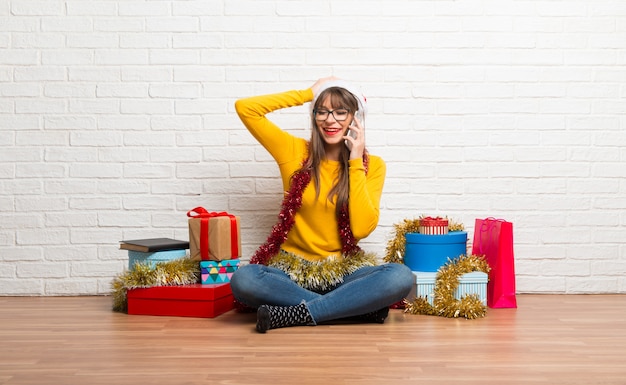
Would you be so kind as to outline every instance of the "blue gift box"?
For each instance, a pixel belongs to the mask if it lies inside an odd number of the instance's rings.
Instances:
[[[172,250],[151,252],[128,251],[129,259],[129,263],[128,268],[132,269],[136,263],[140,263],[149,264],[153,269],[157,262],[165,262],[181,258],[186,257],[186,250],[182,249],[180,250]]]
[[[212,261],[208,261],[204,260],[200,262],[201,274],[201,283],[204,284],[229,283],[232,276],[239,266],[241,261],[238,259],[230,259],[232,260]]]
[[[438,235],[431,235],[416,233],[407,233],[404,259],[404,263],[413,271],[428,272],[437,272],[439,268],[447,263],[448,259],[452,260],[467,253],[467,232],[462,231]]]

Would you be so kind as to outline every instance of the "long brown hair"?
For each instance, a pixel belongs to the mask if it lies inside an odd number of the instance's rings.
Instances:
[[[320,163],[326,156],[324,141],[317,127],[317,124],[314,112],[311,117],[312,131],[309,146],[309,155],[307,161],[303,166],[303,170],[310,170],[316,191],[316,197],[319,198],[320,190]],[[347,147],[343,146],[339,156],[340,169],[335,184],[331,189],[327,197],[330,202],[336,201],[336,211],[338,215],[343,205],[347,204],[349,195],[349,162],[350,151]],[[340,108],[344,108],[348,109],[353,117],[358,109],[358,102],[354,95],[345,89],[340,87],[330,87],[322,92],[318,97],[313,108],[314,110],[320,107],[328,97],[333,109]]]

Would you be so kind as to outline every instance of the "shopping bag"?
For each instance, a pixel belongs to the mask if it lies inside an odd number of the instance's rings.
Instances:
[[[476,219],[475,224],[474,240],[472,246],[472,254],[484,256],[491,269],[489,275],[489,280],[487,286],[487,305],[491,308],[517,308],[514,260],[513,235],[513,224],[502,219],[487,218],[485,219]]]

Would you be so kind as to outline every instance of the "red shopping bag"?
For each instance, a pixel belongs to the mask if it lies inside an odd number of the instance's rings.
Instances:
[[[484,255],[491,269],[487,286],[487,305],[491,308],[517,308],[516,293],[513,242],[513,224],[502,219],[488,218],[484,219],[476,219],[474,237],[472,248],[472,254],[479,255]]]

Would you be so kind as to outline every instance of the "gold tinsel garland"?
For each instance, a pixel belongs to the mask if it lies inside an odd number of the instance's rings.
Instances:
[[[338,258],[330,257],[320,261],[308,261],[297,255],[282,250],[268,262],[268,266],[276,268],[285,272],[296,283],[307,290],[324,291],[335,286],[343,281],[344,277],[365,266],[373,266],[377,265],[376,254],[362,251],[349,257],[342,257]]]
[[[136,263],[133,268],[117,276],[111,283],[113,300],[113,311],[127,312],[127,290],[138,288],[147,288],[155,286],[174,286],[198,283],[200,280],[200,266],[198,261],[191,260],[190,258],[180,258],[174,260],[156,263],[154,268],[147,264],[143,263]]]
[[[455,318],[462,317],[468,319],[482,318],[486,315],[487,308],[476,294],[465,295],[459,300],[455,298],[454,294],[460,283],[459,281],[462,275],[470,272],[481,271],[488,274],[490,268],[486,261],[483,257],[474,255],[463,255],[453,260],[449,260],[448,263],[441,267],[436,276],[435,287],[433,293],[434,297],[432,306],[424,297],[418,297],[412,302],[405,301],[405,312],[412,314],[434,315],[451,318]]]

